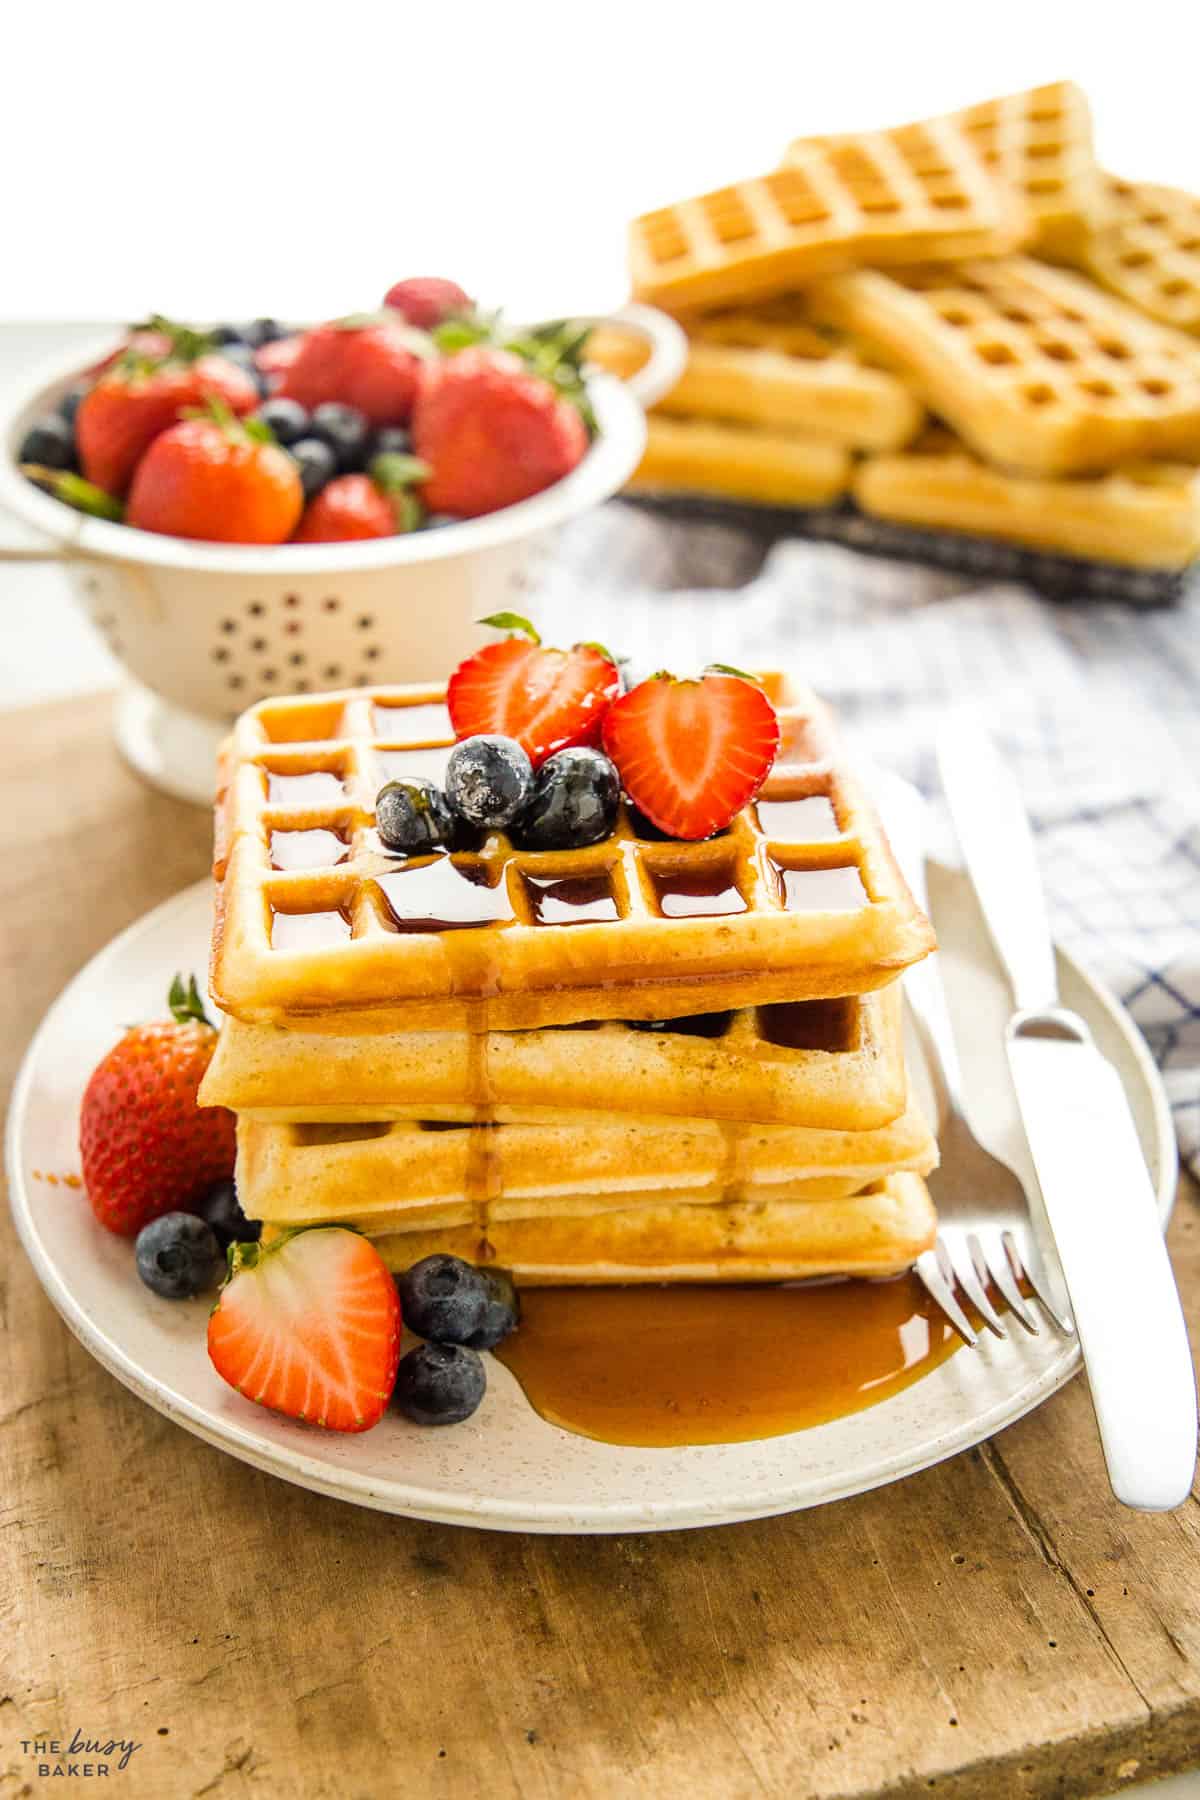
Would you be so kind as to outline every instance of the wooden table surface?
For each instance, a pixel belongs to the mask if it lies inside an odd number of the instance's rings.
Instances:
[[[1076,1800],[1200,1761],[1200,1507],[1149,1517],[1122,1510],[1109,1495],[1085,1388],[1080,1381],[987,1445],[891,1488],[814,1511],[753,1524],[675,1534],[569,1539],[459,1530],[362,1511],[275,1481],[199,1442],[136,1400],[79,1347],[41,1292],[4,1211],[0,1227],[0,1796],[41,1794],[34,1739],[136,1739],[140,1747],[104,1790],[127,1796],[373,1800],[380,1796],[690,1796],[1061,1796]],[[146,790],[122,765],[108,738],[108,702],[101,696],[0,717],[0,968],[6,1012],[0,1063],[6,1093],[30,1033],[67,978],[117,931],[205,871],[210,827],[201,813]],[[1200,1343],[1200,1232],[1194,1191],[1182,1195],[1170,1235],[1196,1339]]]

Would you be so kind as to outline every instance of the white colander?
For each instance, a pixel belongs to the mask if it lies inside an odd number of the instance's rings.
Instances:
[[[682,371],[687,346],[678,325],[655,310],[631,304],[610,317],[649,339],[651,359],[627,384],[595,371],[586,383],[600,430],[586,457],[568,477],[536,497],[488,516],[406,536],[352,544],[252,547],[207,544],[148,533],[76,513],[34,487],[15,468],[16,449],[33,418],[53,408],[69,386],[113,348],[109,341],[27,382],[0,407],[0,502],[45,540],[33,550],[0,547],[0,559],[59,560],[79,602],[129,676],[117,706],[116,730],[121,749],[144,775],[180,797],[209,802],[215,745],[231,718],[260,697],[332,687],[440,678],[480,641],[475,622],[486,613],[519,605],[550,531],[619,490],[640,459],[645,439],[644,408],[667,391]]]

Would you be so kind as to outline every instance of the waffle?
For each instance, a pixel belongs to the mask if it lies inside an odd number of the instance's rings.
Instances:
[[[498,1221],[489,1240],[496,1264],[510,1270],[519,1285],[575,1284],[590,1285],[648,1282],[782,1281],[831,1275],[886,1276],[903,1272],[933,1243],[937,1223],[925,1184],[917,1175],[899,1172],[848,1199],[725,1203],[701,1207],[670,1201],[583,1218]],[[389,1233],[373,1240],[388,1266],[398,1273],[429,1254],[443,1252],[478,1261],[478,1239],[470,1227]]]
[[[899,448],[913,438],[923,418],[920,404],[893,374],[868,365],[844,337],[819,332],[803,318],[802,301],[790,296],[758,308],[705,314],[689,322],[689,354],[683,377],[655,408],[657,414],[735,422],[775,432],[795,432],[848,448],[883,450]],[[625,379],[636,372],[649,353],[643,341],[609,326],[591,334],[588,357]]]
[[[374,796],[382,782],[405,768],[437,772],[448,752],[444,699],[438,688],[391,688],[263,701],[243,714],[222,753],[215,865],[217,904],[211,976],[215,1002],[240,1019],[340,1033],[431,1029],[504,1030],[609,1018],[660,1019],[784,1000],[834,997],[879,988],[932,947],[932,932],[900,877],[873,807],[844,765],[828,713],[810,692],[777,675],[764,678],[781,716],[782,750],[762,794],[720,836],[695,845],[663,840],[624,806],[612,837],[586,850],[525,853],[494,832],[468,854],[408,860],[384,854],[373,825]],[[839,835],[827,836],[830,807]]]
[[[1069,555],[1149,568],[1182,569],[1200,553],[1200,474],[1194,466],[1164,463],[1134,464],[1106,474],[1054,480],[1008,474],[983,464],[945,431],[926,433],[909,451],[867,459],[858,470],[852,495],[864,513],[905,524],[980,534]]]
[[[266,1124],[242,1117],[238,1125],[238,1193],[247,1216],[287,1226],[339,1221],[376,1234],[385,1230],[482,1224],[490,1238],[493,1222],[507,1219],[572,1216],[669,1200],[685,1205],[786,1198],[805,1192],[812,1198],[842,1198],[898,1169],[928,1173],[937,1161],[933,1139],[917,1108],[911,1106],[896,1120],[873,1131],[858,1132],[626,1117],[547,1125],[469,1125],[438,1127],[409,1122],[346,1124]]]
[[[620,1022],[520,1032],[432,1032],[338,1037],[226,1022],[204,1082],[201,1101],[263,1120],[352,1122],[403,1119],[471,1122],[483,1106],[501,1123],[556,1123],[566,1112],[582,1118],[600,1113],[734,1120],[863,1130],[887,1123],[903,1110],[906,1096],[898,987],[894,984],[872,995],[689,1017],[647,1027]]]
[[[1093,153],[1090,113],[1084,93],[1074,84],[1063,81],[980,103],[939,119],[897,128],[884,135],[896,142],[943,126],[965,139],[984,166],[1019,205],[1026,222],[1025,242],[1030,251],[1053,260],[1071,260],[1105,210],[1104,182]],[[785,155],[786,164],[801,158],[815,145],[842,146],[863,141],[856,136],[795,139]]]
[[[813,289],[809,302],[821,317],[857,333],[912,380],[931,408],[950,422],[973,449],[993,463],[1038,474],[1084,473],[1156,456],[1189,460],[1200,457],[1200,348],[1073,275],[1017,257],[887,273],[861,271],[833,278]]]
[[[1025,219],[1022,206],[990,178],[965,132],[951,119],[896,130],[798,144],[779,170],[642,215],[630,228],[630,262],[634,295],[672,311],[685,312],[782,293],[833,271],[866,265],[920,262],[1007,251],[1021,242]]]
[[[1200,198],[1179,190],[1155,184],[1126,182],[1110,177],[1105,179],[1109,204],[1108,217],[1080,246],[1076,260],[1095,280],[1146,315],[1181,330],[1200,334]]]
[[[848,490],[852,472],[851,456],[847,449],[818,439],[701,419],[673,419],[651,414],[647,419],[647,437],[642,459],[628,485],[632,492],[686,492],[726,496],[760,505],[819,506],[832,502]]]

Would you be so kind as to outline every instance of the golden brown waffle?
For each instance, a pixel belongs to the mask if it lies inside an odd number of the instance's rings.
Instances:
[[[647,420],[646,444],[641,462],[627,485],[631,491],[651,493],[699,493],[739,499],[762,505],[811,507],[830,504],[848,490],[853,467],[849,450],[814,438],[703,419],[673,419],[651,414]]]
[[[647,1027],[621,1022],[520,1032],[492,1032],[476,1040],[464,1032],[421,1032],[337,1037],[227,1021],[203,1084],[202,1101],[266,1121],[473,1120],[484,1107],[498,1123],[554,1123],[569,1113],[592,1125],[596,1114],[742,1120],[858,1131],[886,1124],[904,1109],[906,1095],[898,985],[893,984],[871,995],[683,1018]]]
[[[888,132],[865,133],[836,140],[811,140],[794,148],[786,167],[644,215],[631,226],[630,256],[633,291],[639,298],[673,311],[685,312],[782,293],[832,271],[866,265],[916,262],[1006,251],[1020,243],[1026,222],[1021,206],[989,176],[965,132],[953,120],[943,119]]]
[[[1169,187],[1147,183],[1128,182],[1106,177],[1108,212],[1106,220],[1080,245],[1076,260],[1095,280],[1148,316],[1191,334],[1200,333],[1200,197]]]
[[[898,1173],[849,1198],[698,1206],[669,1201],[582,1218],[498,1221],[489,1240],[496,1265],[510,1269],[519,1285],[661,1282],[780,1281],[830,1275],[885,1276],[904,1271],[933,1243],[937,1223],[925,1183],[916,1174]],[[373,1240],[388,1266],[398,1272],[439,1251],[478,1261],[478,1238],[470,1227],[389,1234]]]
[[[242,1117],[238,1126],[238,1194],[246,1216],[291,1225],[336,1221],[377,1232],[420,1227],[451,1227],[483,1221],[489,1237],[494,1222],[511,1218],[571,1216],[668,1200],[696,1204],[788,1198],[803,1188],[816,1199],[846,1196],[900,1168],[926,1174],[936,1165],[936,1147],[915,1106],[884,1127],[864,1132],[622,1117],[548,1125],[470,1125],[433,1127],[412,1122],[361,1124],[268,1124]]]
[[[804,318],[802,301],[792,295],[751,309],[702,314],[689,322],[689,353],[684,375],[654,411],[676,417],[729,421],[778,433],[791,432],[849,448],[883,450],[899,448],[913,438],[924,414],[919,402],[893,374],[868,365],[842,334],[820,332]],[[648,353],[644,342],[612,326],[593,332],[588,347],[589,358],[625,379],[636,372]]]
[[[1038,474],[1089,472],[1155,456],[1191,460],[1200,457],[1200,348],[1073,275],[1022,257],[891,272],[859,271],[817,284],[809,298],[818,315],[858,334],[912,380],[932,409],[950,422],[973,449],[993,463]]]
[[[588,850],[523,853],[494,833],[469,854],[410,860],[385,855],[375,833],[373,807],[378,786],[401,770],[444,767],[448,726],[441,689],[391,688],[265,701],[244,712],[223,752],[218,812],[212,991],[219,1006],[246,1021],[286,1023],[334,1033],[463,1028],[476,1033],[607,1018],[658,1019],[784,1000],[832,997],[879,988],[932,947],[932,933],[900,876],[874,809],[844,763],[828,713],[808,690],[774,674],[764,680],[781,716],[781,753],[756,806],[743,809],[726,833],[698,845],[659,839],[624,806],[612,837]],[[827,809],[796,802],[831,805],[839,835],[827,835]]]
[[[858,506],[868,514],[904,524],[980,534],[1073,556],[1150,568],[1183,568],[1200,553],[1200,474],[1194,466],[1165,463],[1134,464],[1101,475],[1049,480],[1010,474],[986,466],[946,432],[934,430],[903,453],[869,458],[858,469],[853,491]]]
[[[1030,251],[1054,260],[1072,260],[1093,225],[1105,215],[1103,180],[1094,156],[1089,108],[1083,92],[1073,83],[1063,81],[976,104],[945,117],[898,128],[883,135],[903,144],[913,134],[926,134],[945,126],[966,140],[988,172],[1015,198],[1026,221],[1026,242]],[[844,145],[862,141],[855,136],[797,139],[788,149],[786,162],[802,157],[813,144]],[[1016,239],[1000,248],[1016,248]]]

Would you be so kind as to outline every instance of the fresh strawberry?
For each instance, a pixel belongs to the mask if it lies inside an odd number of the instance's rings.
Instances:
[[[187,362],[171,357],[162,361],[146,360],[136,355],[122,358],[105,373],[82,399],[76,417],[76,439],[82,471],[89,481],[115,496],[125,495],[141,456],[157,436],[177,422],[186,409],[199,406],[211,397],[220,400],[235,416],[249,413],[260,401],[257,386],[249,375],[230,361],[214,353]]]
[[[199,1108],[196,1094],[216,1044],[216,1033],[206,1017],[193,978],[187,991],[177,976],[170,992],[171,1019],[129,1028],[92,1074],[83,1098],[80,1126],[82,1176],[92,1210],[99,1221],[117,1234],[133,1237],[151,1220],[173,1210],[192,1210],[215,1182],[232,1177],[235,1154],[234,1114],[222,1108]]]
[[[399,528],[395,511],[391,503],[366,474],[354,473],[334,478],[309,502],[293,535],[293,542],[314,543],[375,539],[395,535]]]
[[[270,439],[265,427],[244,426],[218,407],[207,417],[190,418],[161,433],[146,452],[136,469],[126,513],[126,523],[144,530],[194,539],[249,544],[275,544],[287,540],[300,517],[305,500],[296,461]]]
[[[264,375],[282,377],[293,365],[300,353],[304,339],[303,334],[296,334],[291,336],[274,340],[260,346],[253,354],[255,366]]]
[[[363,540],[387,537],[415,529],[422,516],[420,505],[412,495],[412,484],[429,473],[424,465],[410,455],[386,453],[373,458],[367,474],[348,474],[331,480],[307,505],[293,537],[294,542],[307,543]]]
[[[777,754],[780,727],[773,706],[761,688],[749,678],[724,669],[709,669],[700,680],[678,680],[665,672],[655,675],[616,700],[604,718],[603,747],[616,765],[626,792],[643,814],[669,836],[686,840],[701,840],[724,828],[757,793]]]
[[[588,432],[578,409],[562,396],[553,381],[529,371],[518,356],[503,350],[481,347],[466,349],[426,367],[414,410],[412,427],[414,451],[434,470],[422,493],[429,510],[465,517],[481,516],[530,497],[567,475],[588,450]]]
[[[356,407],[374,425],[403,424],[408,420],[414,401],[427,342],[400,321],[368,317],[324,324],[303,335],[299,350],[276,391],[282,397],[293,399],[310,411],[324,402],[337,401]]]
[[[448,279],[435,277],[411,277],[396,283],[387,292],[384,301],[386,307],[400,313],[412,326],[429,331],[448,317],[472,312],[472,301],[458,284]]]
[[[499,613],[479,622],[512,632],[504,641],[486,646],[459,665],[450,679],[446,699],[457,738],[496,733],[514,738],[523,746],[535,768],[557,751],[572,746],[598,744],[604,715],[620,690],[620,675],[610,655],[597,644],[578,644],[568,651],[544,647],[530,622],[513,613]]]
[[[382,1416],[394,1387],[400,1350],[401,1314],[395,1283],[378,1252],[366,1238],[343,1226],[302,1229],[266,1244],[238,1243],[230,1251],[230,1274],[208,1323],[208,1355],[220,1376],[243,1395],[286,1416],[341,1432],[361,1432],[374,1426]]]

